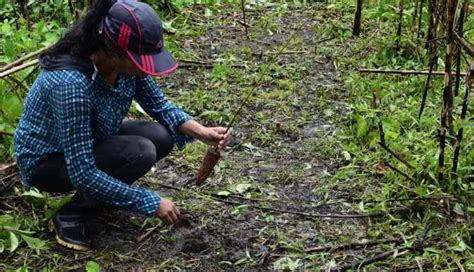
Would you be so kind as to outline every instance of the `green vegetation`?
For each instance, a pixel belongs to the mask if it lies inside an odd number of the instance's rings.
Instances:
[[[71,197],[50,196],[33,191],[25,192],[19,181],[4,193],[0,183],[0,269],[64,270],[85,269],[92,272],[102,269],[129,270],[139,267],[151,269],[234,269],[321,270],[334,268],[392,250],[390,257],[363,267],[368,270],[388,270],[411,267],[439,270],[474,269],[474,229],[471,219],[474,215],[474,153],[473,106],[471,94],[466,120],[460,122],[459,116],[466,84],[462,84],[454,103],[454,131],[465,128],[456,176],[450,174],[455,141],[449,136],[445,152],[446,166],[443,181],[438,178],[439,132],[443,85],[443,76],[433,76],[423,116],[417,118],[427,75],[362,74],[356,68],[372,68],[406,70],[428,70],[428,52],[424,47],[429,17],[428,8],[424,8],[421,31],[413,21],[415,7],[406,1],[402,32],[397,50],[398,1],[369,1],[364,9],[361,37],[351,36],[356,1],[326,1],[311,4],[307,1],[246,1],[247,39],[239,1],[204,1],[173,0],[152,2],[164,20],[167,46],[183,67],[174,74],[158,80],[168,97],[202,122],[209,125],[225,125],[259,75],[262,68],[287,40],[301,22],[306,22],[296,37],[277,59],[234,127],[234,141],[208,183],[202,187],[192,187],[186,182],[196,173],[205,151],[204,144],[195,143],[165,159],[140,184],[172,196],[192,222],[192,230],[180,230],[164,226],[157,220],[117,211],[94,222],[98,251],[79,254],[58,247],[47,227],[50,216]],[[53,43],[83,10],[63,0],[29,1],[24,14],[19,3],[13,6],[11,1],[0,0],[0,32],[0,63],[7,64],[20,56]],[[12,134],[22,111],[22,102],[38,71],[35,66],[0,80],[0,165],[13,162]],[[361,219],[318,218],[314,214],[368,214],[372,217]],[[346,249],[335,248],[346,243],[379,241],[384,239],[397,241]],[[474,41],[474,20],[471,12],[464,26],[466,41]],[[444,71],[445,40],[441,39],[436,71]],[[385,145],[405,159],[405,164],[388,153],[380,144],[380,126],[384,133]],[[332,245],[335,249],[311,253],[307,249]],[[466,55],[462,58],[462,72],[466,71],[471,58]],[[136,238],[155,228],[147,239],[136,243]],[[147,118],[134,106],[131,117]],[[204,250],[194,250],[200,246],[195,240],[204,241]],[[276,210],[305,213],[309,215],[283,213]]]

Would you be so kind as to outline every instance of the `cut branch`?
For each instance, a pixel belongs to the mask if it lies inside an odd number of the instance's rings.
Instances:
[[[388,168],[389,167],[392,170],[403,176],[407,179],[413,182],[416,182],[412,177],[395,167],[393,166],[389,163],[385,161],[384,162]]]
[[[349,249],[353,249],[367,247],[382,244],[386,244],[393,243],[398,244],[402,243],[402,240],[398,239],[382,239],[384,240],[379,240],[363,242],[348,243],[340,245],[324,246],[313,247],[305,249],[305,253],[315,253],[327,251],[336,251]]]
[[[18,66],[14,67],[9,70],[5,71],[1,73],[0,74],[0,79],[15,73],[32,66],[36,65],[38,62],[38,60],[35,60],[28,62]]]
[[[0,136],[3,135],[4,136],[8,136],[12,137],[15,135],[13,133],[2,131],[0,131]]]
[[[357,269],[357,270],[364,266],[383,260],[384,260],[392,256],[395,258],[398,256],[405,254],[409,251],[407,250],[403,251],[399,253],[395,250],[389,250],[391,251],[384,252],[363,260],[341,266],[338,270],[339,271],[346,271],[350,269]]]
[[[411,164],[399,154],[390,149],[385,143],[381,142],[379,142],[379,145],[393,156],[409,168],[414,169],[416,168]]]
[[[226,204],[244,206],[243,205],[256,209],[270,211],[280,213],[297,215],[305,217],[312,219],[313,218],[329,218],[350,219],[363,218],[380,217],[385,215],[385,213],[361,214],[330,214],[308,213],[302,212],[286,209],[285,210],[276,208],[265,207],[257,205],[249,204],[217,198],[213,197],[214,201],[215,200]],[[393,208],[388,211],[389,213],[406,212],[413,210],[409,208],[405,208]]]
[[[20,64],[26,60],[30,58],[34,57],[42,53],[51,48],[51,46],[49,46],[40,49],[34,52],[28,54],[0,68],[0,72],[3,72],[11,68]]]
[[[457,43],[458,44],[472,57],[474,57],[474,48],[463,38],[457,33],[455,32],[453,32],[454,39]]]
[[[405,70],[393,70],[385,69],[387,70],[375,69],[371,69],[361,68],[357,70],[362,73],[366,73],[387,74],[391,74],[412,75],[429,75],[431,71],[425,71]],[[434,71],[433,70],[432,75],[443,76],[445,72],[441,71]],[[466,74],[461,73],[461,75],[465,76]]]

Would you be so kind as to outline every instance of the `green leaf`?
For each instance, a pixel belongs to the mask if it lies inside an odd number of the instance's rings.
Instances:
[[[452,250],[459,252],[462,252],[466,250],[467,248],[467,247],[466,243],[462,240],[460,240],[458,244],[459,245],[457,245],[453,247],[452,246]]]
[[[4,42],[3,47],[3,51],[6,56],[11,58],[15,56],[17,52],[16,53],[16,48],[15,44],[11,41],[8,40]]]
[[[8,23],[4,23],[4,25],[3,23],[1,29],[4,35],[6,35],[11,34],[12,30],[10,25]]]
[[[357,134],[356,132],[358,138],[362,138],[368,133],[369,127],[368,129],[368,124],[366,120],[360,116],[356,116],[357,132]]]
[[[88,261],[86,265],[86,272],[100,272],[100,268],[99,264],[93,261]]]
[[[22,110],[22,104],[17,97],[13,94],[6,94],[0,102],[1,110],[10,123],[13,124],[17,118],[19,118],[21,114]]]
[[[29,236],[28,235],[20,234],[20,235],[25,242],[27,243],[30,248],[35,249],[44,249],[46,244],[46,242],[40,239]]]
[[[241,183],[243,184],[238,184],[235,186],[235,190],[236,192],[241,194],[248,190],[252,185],[247,183]]]
[[[10,252],[13,252],[18,246],[19,245],[19,241],[17,237],[13,232],[9,232],[10,236]]]
[[[44,198],[45,196],[38,191],[34,189],[30,189],[32,190],[25,191],[22,195],[23,197],[28,196],[38,198]]]
[[[163,29],[164,29],[169,32],[171,33],[175,33],[179,31],[178,30],[172,26],[172,22],[164,21],[162,21],[162,25]]]

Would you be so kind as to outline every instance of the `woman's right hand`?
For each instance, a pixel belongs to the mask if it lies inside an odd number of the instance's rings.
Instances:
[[[177,207],[175,206],[173,202],[167,199],[161,199],[159,208],[156,213],[157,215],[164,223],[169,224],[175,224],[173,223],[179,222],[178,221],[180,217],[180,213]]]

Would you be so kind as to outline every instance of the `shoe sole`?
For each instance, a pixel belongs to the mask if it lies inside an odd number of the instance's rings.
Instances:
[[[75,244],[69,243],[63,240],[58,236],[56,234],[56,239],[59,244],[67,248],[76,250],[81,251],[89,251],[90,249],[90,248],[83,246]]]

